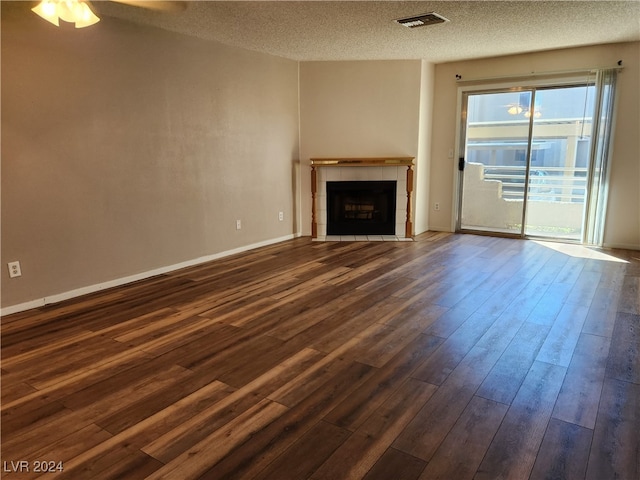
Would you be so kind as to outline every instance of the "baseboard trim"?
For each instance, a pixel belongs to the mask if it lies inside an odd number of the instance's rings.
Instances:
[[[632,250],[640,250],[640,245],[629,244],[611,243],[604,243],[603,246],[605,248],[615,249]]]
[[[440,226],[430,226],[426,231],[435,232],[439,232],[454,233],[454,229],[453,231],[450,227]]]
[[[301,234],[291,234],[285,236],[272,239],[193,259],[144,272],[92,285],[53,295],[6,307],[0,309],[0,316],[5,316],[33,309],[104,290],[115,287],[124,285],[174,271],[193,266],[258,248],[297,238]]]

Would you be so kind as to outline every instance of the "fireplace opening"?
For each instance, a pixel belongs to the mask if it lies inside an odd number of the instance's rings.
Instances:
[[[327,235],[394,235],[396,219],[396,181],[339,181],[339,182],[326,182],[327,204]]]

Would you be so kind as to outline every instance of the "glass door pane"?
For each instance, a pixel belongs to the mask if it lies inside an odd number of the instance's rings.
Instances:
[[[521,236],[523,219],[530,123],[529,118],[522,114],[531,108],[532,90],[492,93],[466,94],[465,163],[463,175],[459,226],[463,230],[472,230],[515,234]]]
[[[582,238],[586,244],[601,246],[604,239],[604,226],[607,201],[609,161],[611,136],[613,127],[613,114],[617,69],[605,69],[597,73],[593,114],[591,152],[588,200],[588,205],[585,222],[585,232]]]
[[[580,241],[584,224],[592,123],[595,86],[583,86],[559,87],[536,90],[534,108],[520,114],[527,118],[533,116],[533,123],[529,180],[527,191],[525,235]]]

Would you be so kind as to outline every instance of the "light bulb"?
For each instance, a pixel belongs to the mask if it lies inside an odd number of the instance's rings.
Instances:
[[[40,4],[31,10],[54,25],[59,26],[59,19],[75,24],[75,28],[83,28],[97,23],[100,19],[94,14],[86,3],[78,0],[43,0]]]
[[[509,114],[514,115],[520,114],[522,111],[523,110],[521,106],[519,105],[513,105],[507,110]]]
[[[47,21],[59,27],[59,18],[57,12],[57,6],[55,1],[47,0],[43,0],[42,2],[32,9],[32,11]]]

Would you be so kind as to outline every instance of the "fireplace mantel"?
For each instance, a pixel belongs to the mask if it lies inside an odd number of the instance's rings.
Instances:
[[[347,166],[351,167],[356,166],[388,166],[392,167],[405,166],[414,166],[414,157],[382,157],[378,158],[310,158],[311,168],[325,166],[336,167]]]
[[[317,239],[318,233],[316,214],[317,174],[316,168],[321,167],[400,167],[407,166],[406,179],[406,193],[407,199],[405,229],[405,237],[410,238],[413,234],[413,228],[411,218],[411,199],[413,188],[413,175],[414,157],[381,157],[377,158],[310,158],[311,172],[312,216],[312,237]]]

